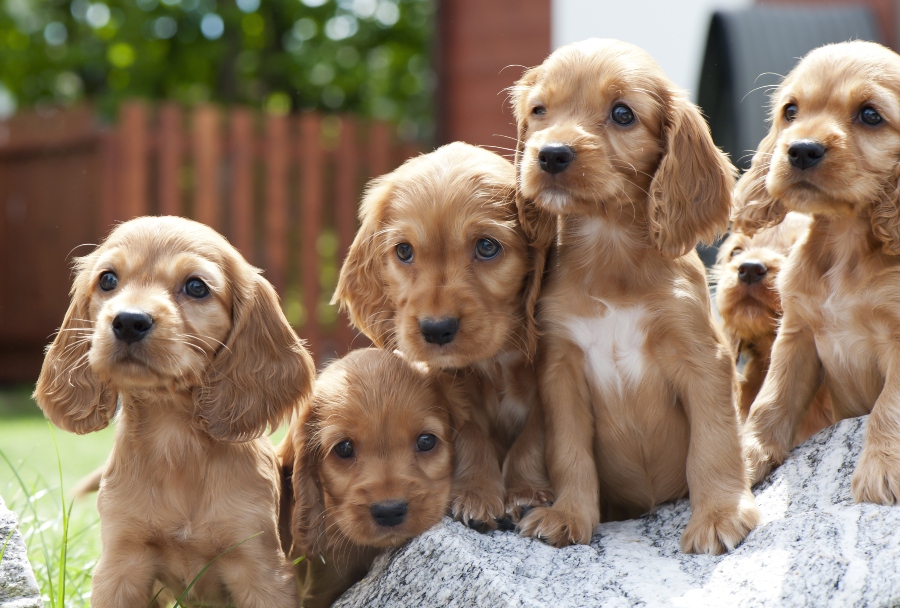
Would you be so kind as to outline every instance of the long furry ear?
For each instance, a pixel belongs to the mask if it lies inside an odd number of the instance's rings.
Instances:
[[[519,222],[529,241],[531,268],[527,278],[524,294],[524,305],[527,353],[530,359],[534,359],[540,335],[536,318],[536,306],[540,293],[548,256],[557,236],[557,216],[538,211],[533,201],[524,198],[521,192],[521,165],[526,144],[528,108],[525,107],[527,94],[537,81],[540,66],[527,70],[510,90],[510,99],[517,125],[517,142],[515,161],[517,187],[516,192],[516,208]]]
[[[384,211],[388,204],[393,191],[393,183],[389,174],[373,179],[368,185],[360,207],[361,226],[356,235],[341,269],[337,287],[331,302],[347,310],[352,324],[363,332],[379,348],[394,348],[394,310],[385,293],[385,287],[382,277],[382,241],[381,224]]]
[[[256,270],[244,264],[234,264],[229,277],[233,298],[232,331],[206,370],[202,386],[194,391],[193,399],[198,427],[219,441],[237,442],[247,441],[262,435],[268,426],[276,428],[309,396],[315,375],[313,360],[282,313],[276,291]]]
[[[894,168],[894,175],[884,189],[876,203],[872,212],[871,221],[873,233],[882,243],[882,251],[889,255],[900,255],[900,166]]]
[[[117,393],[108,383],[100,379],[92,370],[88,359],[94,327],[89,315],[90,279],[86,270],[89,258],[83,258],[76,263],[80,270],[71,291],[71,302],[62,324],[52,344],[48,347],[33,397],[46,416],[58,427],[80,435],[105,428],[115,413]]]
[[[293,541],[292,556],[297,557],[303,555],[308,559],[322,555],[327,545],[324,499],[317,473],[317,449],[311,438],[315,432],[312,420],[312,408],[307,406],[292,425],[289,438],[292,442],[294,459],[293,476],[294,505],[291,520],[291,530]]]
[[[788,211],[780,201],[773,198],[766,187],[766,180],[778,135],[774,125],[760,143],[752,161],[750,169],[738,180],[734,192],[734,229],[751,236],[763,229],[780,223],[785,217]]]
[[[674,258],[684,255],[694,248],[699,241],[711,245],[727,227],[731,210],[731,192],[734,182],[736,170],[725,155],[715,146],[706,123],[697,108],[682,93],[671,93],[667,103],[664,125],[664,153],[649,188],[649,218],[651,239],[662,254]]]

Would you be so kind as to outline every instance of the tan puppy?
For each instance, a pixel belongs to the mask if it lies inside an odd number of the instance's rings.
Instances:
[[[698,111],[641,49],[618,41],[593,39],[559,48],[541,66],[527,71],[513,89],[512,102],[519,129],[520,218],[537,243],[557,248],[538,303],[540,331],[539,386],[547,424],[547,465],[556,501],[552,507],[534,509],[521,523],[522,532],[558,545],[588,542],[603,510],[605,520],[636,515],[689,493],[693,512],[680,544],[685,552],[719,553],[736,547],[759,519],[741,456],[736,401],[736,376],[728,345],[712,317],[705,270],[693,249],[699,239],[711,241],[728,223],[733,168],[716,148]]]
[[[812,219],[800,213],[789,213],[781,224],[759,232],[752,237],[737,231],[733,232],[720,247],[716,265],[711,272],[717,283],[716,301],[726,333],[738,358],[744,362],[741,386],[740,412],[742,421],[746,420],[751,405],[758,393],[769,368],[772,348],[782,314],[781,298],[777,284],[777,279],[789,253],[798,241],[803,242],[807,236]],[[793,444],[798,445],[820,430],[833,423],[830,402],[827,392],[823,387],[818,392],[795,436]]]
[[[898,160],[900,149],[900,56],[877,44],[858,41],[821,47],[806,55],[773,95],[772,128],[760,145],[750,169],[738,182],[736,227],[749,234],[782,220],[789,209],[813,214],[809,237],[791,253],[780,280],[784,311],[781,328],[773,347],[770,371],[750,411],[746,426],[746,454],[755,480],[761,479],[784,459],[811,401],[822,383],[829,389],[835,421],[870,413],[865,442],[852,482],[854,500],[894,505],[900,498],[900,384],[900,349],[897,342],[900,322],[900,203],[898,196]]]
[[[284,462],[293,464],[293,484],[296,501],[292,517],[293,557],[305,556],[299,565],[302,574],[303,604],[306,608],[327,606],[367,573],[373,559],[386,548],[395,547],[438,523],[448,508],[453,467],[453,437],[449,401],[439,380],[388,351],[373,349],[356,350],[328,366],[318,378],[312,403],[292,424],[287,438],[280,448]]]
[[[184,601],[209,606],[296,607],[296,582],[281,547],[277,526],[280,485],[279,470],[272,444],[260,434],[279,424],[310,391],[314,371],[311,358],[284,318],[273,288],[218,233],[198,223],[175,217],[144,217],[120,224],[94,252],[77,260],[71,304],[56,338],[48,350],[34,397],[54,424],[80,435],[106,427],[119,406],[115,443],[104,473],[97,504],[101,519],[102,555],[93,573],[92,606],[99,608],[144,607],[150,603],[156,580],[178,597],[198,573],[220,555],[189,592]]]
[[[457,465],[451,509],[455,517],[478,528],[494,528],[494,521],[505,513],[504,494],[510,511],[516,516],[519,507],[550,502],[543,456],[542,418],[538,403],[534,369],[530,362],[535,340],[533,313],[538,284],[533,255],[515,215],[515,167],[498,155],[467,144],[453,143],[408,161],[398,169],[371,182],[360,207],[361,225],[342,268],[334,300],[349,311],[351,320],[381,348],[397,348],[411,360],[446,370],[466,380],[474,407],[472,422],[461,428],[456,444]]]

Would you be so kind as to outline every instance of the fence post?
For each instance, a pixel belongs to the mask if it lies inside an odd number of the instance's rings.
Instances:
[[[254,135],[253,114],[248,108],[235,108],[230,115],[230,142],[231,160],[230,165],[231,195],[230,235],[232,244],[249,260],[256,258],[253,246],[253,164],[256,141]]]
[[[385,174],[393,168],[390,131],[388,125],[382,122],[370,123],[369,130],[369,166],[368,177],[373,178]]]
[[[126,220],[148,213],[148,148],[149,141],[147,123],[148,114],[146,105],[139,101],[130,101],[122,105],[119,132],[123,165],[121,175],[121,200],[116,206],[116,218]]]
[[[194,219],[219,231],[219,173],[222,154],[222,141],[219,128],[220,118],[218,109],[210,105],[203,105],[196,109],[193,114],[195,185],[195,198]]]
[[[182,215],[180,170],[182,166],[183,147],[182,113],[178,104],[170,102],[162,105],[159,112],[159,137],[158,156],[159,178],[159,211],[161,215]]]
[[[337,262],[339,266],[343,263],[356,230],[356,220],[357,198],[359,194],[359,148],[357,124],[353,116],[343,115],[338,150],[339,162],[336,163],[335,206],[334,214],[338,241]],[[349,319],[345,313],[337,317],[336,338],[339,356],[350,348],[353,337],[353,332],[349,324]]]
[[[317,243],[322,227],[324,152],[322,145],[320,119],[317,114],[309,113],[300,117],[301,132],[298,141],[298,154],[302,193],[301,216],[302,238],[300,255],[304,306],[307,313],[306,322],[303,329],[303,337],[308,340],[313,353],[320,356],[321,338],[317,315],[317,310],[320,292],[319,275],[320,269]]]
[[[266,265],[266,275],[283,297],[286,288],[288,237],[288,199],[287,180],[288,158],[288,120],[286,116],[268,114],[265,118],[265,199]]]

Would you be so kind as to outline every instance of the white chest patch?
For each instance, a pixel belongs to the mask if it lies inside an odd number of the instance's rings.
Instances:
[[[609,307],[606,315],[602,317],[571,317],[565,324],[571,338],[585,353],[587,371],[601,391],[615,391],[622,397],[626,386],[633,386],[639,384],[644,374],[646,363],[643,350],[646,339],[644,324],[645,309],[641,306],[623,309]]]

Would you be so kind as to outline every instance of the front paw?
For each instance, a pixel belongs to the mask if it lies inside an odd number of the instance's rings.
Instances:
[[[743,444],[743,454],[745,459],[751,487],[755,485],[761,481],[776,467],[782,463],[785,457],[785,452],[778,447],[762,443],[757,440],[750,435],[746,435]]]
[[[712,508],[694,511],[681,538],[681,548],[684,553],[719,555],[732,550],[755,528],[760,518],[760,514],[752,494],[747,492],[733,508]]]
[[[883,505],[895,505],[900,503],[900,460],[893,458],[881,451],[864,447],[857,465],[852,477],[851,486],[852,496],[856,502],[868,502]]]
[[[453,518],[480,532],[487,532],[497,529],[497,520],[504,517],[504,504],[502,487],[486,487],[475,482],[461,487],[455,491],[450,508],[451,514]]]
[[[548,488],[511,488],[507,490],[506,507],[506,513],[511,523],[515,525],[529,512],[533,509],[539,507],[548,507],[552,505],[554,501],[554,493]]]
[[[518,527],[520,534],[527,536],[538,538],[556,547],[562,547],[574,544],[589,544],[594,529],[599,521],[599,516],[595,520],[586,514],[581,514],[564,509],[558,506],[534,508],[523,518]]]

